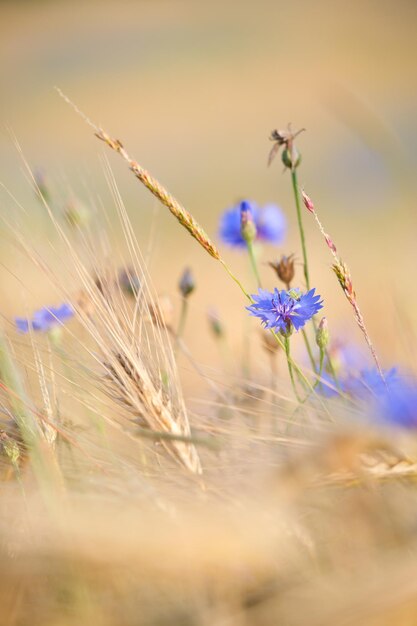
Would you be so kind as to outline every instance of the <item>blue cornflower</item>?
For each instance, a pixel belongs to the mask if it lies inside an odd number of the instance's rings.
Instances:
[[[417,384],[415,381],[411,382],[407,382],[398,378],[397,381],[388,385],[378,398],[375,404],[376,417],[381,418],[390,424],[400,426],[407,428],[417,428]]]
[[[322,307],[322,302],[319,295],[315,295],[315,288],[302,295],[299,289],[293,289],[289,291],[274,289],[273,293],[259,288],[258,295],[252,295],[254,303],[246,307],[252,315],[260,318],[265,328],[273,329],[285,336],[289,336],[294,329],[297,331],[305,325]]]
[[[375,366],[374,368],[363,369],[358,376],[351,376],[346,379],[344,383],[344,386],[347,392],[353,396],[364,400],[382,396],[386,391],[388,389],[395,387],[399,379],[397,369],[393,368],[384,372],[385,384]]]
[[[241,231],[241,217],[242,211],[249,212],[252,219],[256,227],[256,240],[261,241],[278,244],[282,242],[286,233],[286,219],[284,214],[280,208],[273,204],[268,204],[261,208],[255,202],[244,200],[233,207],[226,210],[221,217],[219,233],[220,237],[224,243],[234,247],[245,247],[246,243]]]
[[[61,324],[74,316],[74,311],[71,305],[67,303],[64,303],[57,307],[45,307],[39,310],[35,311],[31,319],[17,317],[15,320],[16,326],[19,331],[26,334],[31,329],[35,331],[45,332],[48,331],[55,326]]]

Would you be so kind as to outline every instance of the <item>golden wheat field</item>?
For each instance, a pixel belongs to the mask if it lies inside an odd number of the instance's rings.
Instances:
[[[417,517],[416,216],[417,73],[416,4],[412,0],[310,1],[86,0],[0,1],[0,286],[0,625],[16,626],[414,626],[417,622]]]

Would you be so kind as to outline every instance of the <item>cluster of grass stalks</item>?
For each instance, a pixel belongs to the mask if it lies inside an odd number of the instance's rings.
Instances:
[[[58,214],[48,192],[27,168],[36,192],[54,228],[55,264],[9,219],[3,218],[7,235],[64,302],[71,303],[75,318],[66,324],[55,323],[50,332],[41,333],[29,324],[27,335],[20,335],[5,322],[0,344],[1,403],[0,462],[2,493],[0,500],[0,625],[65,625],[96,624],[120,626],[153,625],[334,625],[415,625],[417,606],[416,445],[409,432],[386,430],[363,414],[361,405],[342,391],[321,326],[314,322],[321,359],[317,360],[310,346],[311,336],[304,337],[311,363],[308,369],[295,361],[289,350],[289,337],[263,331],[262,340],[271,364],[271,384],[266,387],[252,366],[250,377],[205,371],[188,348],[181,333],[187,310],[184,305],[179,332],[152,282],[108,161],[105,170],[125,244],[123,259],[110,247],[104,210],[96,209],[93,225],[85,223],[85,211]],[[244,306],[253,300],[194,217],[125,151],[121,143],[90,122],[96,135],[125,160],[135,176],[160,200],[203,249],[226,269]],[[291,172],[299,220],[306,287],[310,286],[293,134],[290,129],[273,133],[274,155],[283,146],[283,158]],[[184,399],[177,364],[179,354],[210,385],[191,411]],[[349,272],[321,226],[336,263],[337,277],[376,359],[356,298]],[[275,367],[279,350],[287,361],[289,376]],[[216,342],[223,339],[219,320],[211,318]],[[336,397],[319,394],[320,385],[329,385]],[[305,196],[306,206],[318,219],[311,201]],[[323,363],[327,364],[330,383],[323,378]],[[183,288],[183,306],[191,289]],[[251,262],[257,262],[248,241]]]

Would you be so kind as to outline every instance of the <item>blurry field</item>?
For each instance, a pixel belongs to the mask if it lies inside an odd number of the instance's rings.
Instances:
[[[289,180],[278,164],[266,169],[269,130],[288,123],[308,128],[300,143],[304,160],[299,179],[319,206],[323,221],[349,262],[376,341],[391,359],[407,359],[397,333],[396,313],[412,315],[410,306],[403,312],[403,291],[414,304],[417,297],[408,277],[408,268],[415,264],[414,210],[416,153],[414,146],[417,134],[415,116],[417,78],[415,68],[417,45],[414,34],[415,2],[290,2],[227,3],[155,2],[9,2],[1,3],[1,127],[0,161],[2,182],[15,193],[28,212],[28,219],[37,225],[43,214],[24,179],[7,127],[15,133],[30,164],[45,171],[63,201],[72,190],[84,201],[110,203],[100,155],[103,151],[81,122],[57,96],[52,87],[57,84],[89,115],[126,143],[131,153],[154,174],[198,217],[212,236],[216,234],[219,212],[242,197],[278,202],[295,224]],[[159,211],[153,257],[154,278],[160,290],[173,293],[176,278],[186,263],[194,266],[200,286],[194,302],[196,324],[201,325],[207,299],[220,298],[226,314],[239,311],[229,299],[227,283],[210,259],[203,257],[185,233],[173,238],[175,223]],[[124,170],[122,164],[108,155],[140,241],[147,240],[156,203]],[[335,322],[344,305],[341,295],[333,298],[334,281],[328,270],[329,257],[311,223],[308,228],[314,278],[325,298],[328,314]],[[299,251],[298,235],[293,229],[283,252]],[[247,263],[234,253],[228,257],[239,271],[244,271]],[[11,216],[17,210],[2,193],[2,210]],[[19,296],[17,285],[3,276],[2,287]],[[18,312],[8,305],[7,314]],[[265,256],[277,256],[272,249]],[[181,256],[174,252],[179,244]]]
[[[279,353],[276,371],[262,345],[259,320],[248,320],[244,297],[222,269],[135,178],[117,154],[110,151],[53,88],[58,85],[84,113],[116,139],[182,202],[219,246],[223,258],[252,293],[257,289],[245,252],[227,249],[218,238],[219,216],[242,198],[280,204],[289,221],[288,236],[281,247],[264,246],[259,260],[265,288],[278,284],[266,262],[294,252],[297,258],[295,283],[304,289],[301,251],[290,176],[278,158],[267,168],[272,128],[307,128],[296,141],[303,158],[297,174],[343,258],[350,267],[362,312],[383,365],[416,374],[417,324],[416,252],[417,82],[417,5],[413,0],[208,2],[167,0],[56,2],[0,1],[0,263],[1,315],[7,340],[0,339],[0,519],[0,623],[5,625],[202,626],[333,626],[414,626],[416,613],[416,436],[379,427],[373,414],[364,415],[361,406],[315,396],[298,405],[290,388],[284,353]],[[332,259],[311,214],[304,212],[312,284],[323,297],[331,334],[366,352],[365,342],[331,268]],[[84,302],[60,343],[41,335],[18,335],[13,318],[69,298]],[[196,282],[181,350],[154,314],[151,299],[168,295],[172,300],[172,328],[177,329],[181,303],[177,283],[186,265],[192,269]],[[121,294],[115,275],[135,258],[122,226],[124,216],[119,191],[145,263],[137,270],[143,284],[149,279],[149,300],[138,302]],[[71,202],[87,208],[93,218],[87,230],[64,227],[62,217]],[[25,160],[33,171],[44,175],[55,222],[36,194]],[[217,342],[207,323],[207,309],[216,307],[225,330],[226,343]],[[299,335],[292,341],[295,358],[308,367]],[[21,416],[42,425],[35,436],[20,423]],[[24,451],[15,462],[10,436]],[[178,378],[171,347],[177,350]]]

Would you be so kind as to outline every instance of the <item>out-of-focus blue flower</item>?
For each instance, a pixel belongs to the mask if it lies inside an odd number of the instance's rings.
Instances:
[[[417,381],[407,382],[398,378],[393,384],[387,386],[378,398],[375,404],[376,417],[383,420],[392,425],[401,426],[407,428],[417,428]]]
[[[384,372],[385,384],[376,367],[362,370],[359,376],[351,376],[346,379],[344,383],[344,387],[348,393],[357,398],[364,399],[376,398],[379,397],[385,393],[387,389],[394,388],[398,382],[398,373],[396,368],[392,368]]]
[[[319,394],[325,397],[330,398],[335,397],[339,395],[339,389],[342,393],[345,391],[343,381],[338,380],[338,386],[337,388],[336,383],[332,376],[327,371],[323,371],[320,377],[320,383],[317,385],[316,390]]]
[[[268,204],[263,207],[259,207],[255,202],[244,200],[233,207],[226,210],[221,216],[219,234],[223,242],[234,247],[245,247],[246,243],[241,231],[241,215],[242,209],[250,214],[256,227],[256,240],[261,241],[278,244],[282,242],[285,236],[287,225],[285,215],[279,207],[273,204]]]
[[[294,329],[297,331],[305,325],[322,307],[322,302],[319,295],[315,295],[315,288],[302,295],[299,289],[293,289],[289,291],[274,289],[273,293],[259,288],[258,294],[251,295],[254,303],[246,308],[252,315],[260,318],[265,328],[271,328],[285,336],[289,336]]]
[[[349,374],[358,372],[367,367],[367,354],[357,345],[353,342],[342,341],[338,338],[333,341],[331,341],[328,350],[335,371],[340,375],[345,377]]]
[[[71,305],[67,303],[63,303],[58,307],[45,307],[35,312],[31,319],[17,317],[15,320],[16,326],[19,331],[26,334],[31,328],[33,331],[46,332],[55,326],[61,324],[74,316],[74,311]]]
[[[359,374],[355,375],[346,372],[344,376],[338,376],[338,382],[337,386],[340,391],[349,395],[358,400],[370,402],[382,397],[386,393],[387,389],[395,388],[399,380],[397,369],[395,368],[384,371],[385,384],[376,367],[361,370]],[[335,382],[329,373],[326,370],[322,375],[323,382],[317,386],[317,391],[327,397],[332,397],[337,395]],[[332,386],[325,385],[327,382]]]

